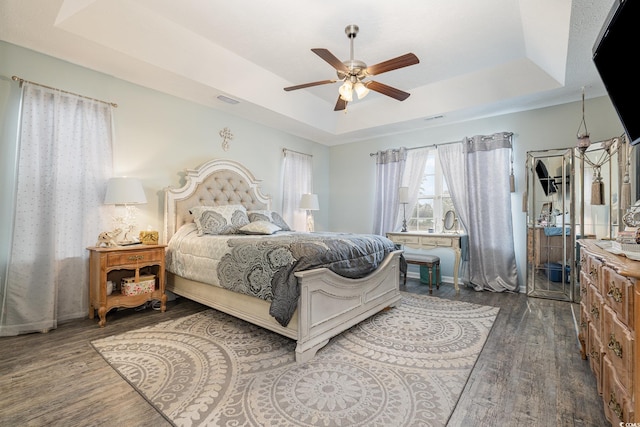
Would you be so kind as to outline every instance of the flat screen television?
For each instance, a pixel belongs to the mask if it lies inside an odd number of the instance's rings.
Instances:
[[[593,61],[616,111],[629,138],[629,142],[633,145],[640,144],[640,74],[632,58],[640,53],[638,42],[640,31],[640,0],[615,0],[612,8],[604,23],[593,48]]]

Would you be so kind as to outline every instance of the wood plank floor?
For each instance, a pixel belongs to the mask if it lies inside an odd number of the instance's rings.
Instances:
[[[571,303],[529,298],[522,294],[477,292],[463,286],[459,295],[455,295],[452,285],[445,284],[438,290],[434,289],[434,296],[500,307],[500,313],[448,425],[453,426],[608,426],[594,379],[586,361],[581,360],[572,310],[578,308]],[[149,309],[137,312],[133,309],[109,312],[106,328],[98,328],[96,320],[85,319],[64,324],[49,333],[0,338],[0,426],[167,426],[171,425],[106,363],[90,345],[92,340],[191,314],[207,308],[185,299],[169,302],[167,312],[163,313]],[[410,278],[404,291],[427,294],[428,287]]]

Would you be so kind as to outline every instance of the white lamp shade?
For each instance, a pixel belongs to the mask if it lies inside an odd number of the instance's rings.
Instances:
[[[126,205],[133,204],[143,204],[147,202],[143,187],[140,181],[136,178],[124,177],[113,177],[108,182],[104,202],[104,204]]]
[[[319,205],[318,198],[317,194],[303,194],[301,199],[300,206],[301,209],[310,210],[319,210]]]
[[[398,195],[399,199],[399,203],[409,203],[409,188],[407,187],[400,187],[399,190]]]
[[[352,102],[353,92],[353,84],[348,80],[347,80],[340,86],[339,91],[340,97],[344,100],[348,102]]]
[[[354,85],[354,89],[357,95],[358,99],[362,99],[369,93],[369,89],[361,82],[359,81]]]

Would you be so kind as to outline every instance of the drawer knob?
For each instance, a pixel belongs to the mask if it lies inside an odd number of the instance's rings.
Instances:
[[[608,348],[612,350],[616,356],[622,358],[623,349],[619,341],[616,340],[614,333],[611,333],[609,342],[608,344]]]
[[[590,355],[598,364],[600,360],[600,356],[599,352],[594,350],[594,351],[591,352]]]
[[[613,281],[610,285],[610,286],[609,290],[607,294],[608,296],[613,298],[615,302],[621,303],[622,301],[622,292],[619,288],[615,287],[615,285]]]
[[[594,304],[593,303],[590,313],[595,317],[593,318],[598,319],[599,315],[599,311],[598,307]]]
[[[621,421],[623,420],[623,413],[621,405],[618,403],[615,394],[615,392],[611,392],[610,395],[610,400],[608,404],[609,408],[616,414]]]
[[[144,255],[130,255],[132,256],[128,256],[128,260],[131,261],[136,261],[144,259]]]

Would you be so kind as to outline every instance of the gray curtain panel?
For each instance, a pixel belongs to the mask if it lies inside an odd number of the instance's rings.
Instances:
[[[463,151],[465,155],[466,178],[468,201],[468,219],[465,225],[469,236],[470,282],[476,290],[486,290],[498,292],[507,291],[516,292],[519,288],[514,247],[509,174],[510,169],[511,133],[502,132],[487,136],[477,135],[463,140]]]

